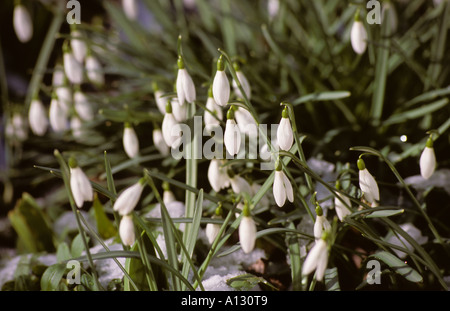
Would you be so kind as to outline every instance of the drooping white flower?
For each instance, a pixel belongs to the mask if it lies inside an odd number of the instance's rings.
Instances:
[[[70,185],[73,197],[77,207],[82,209],[84,202],[89,202],[93,201],[93,189],[91,184],[89,180],[83,170],[81,169],[73,158],[69,159],[70,175]]]
[[[163,115],[164,113],[165,115],[167,102],[169,98],[164,96],[164,92],[161,90],[159,88],[156,82],[153,83],[153,88],[155,101],[159,110]]]
[[[336,213],[340,221],[343,221],[346,216],[350,214],[351,214],[351,210],[348,208],[351,208],[351,203],[350,199],[346,196],[339,193],[336,193],[336,195],[334,199],[334,203],[336,211]],[[337,180],[336,185],[337,189],[340,190],[340,184]]]
[[[281,168],[281,165],[277,165],[275,172],[274,180],[273,185],[273,194],[277,205],[280,207],[284,206],[287,197],[290,202],[294,202],[294,198],[293,189],[291,183]]]
[[[180,105],[183,105],[186,100],[189,104],[196,100],[196,91],[194,83],[191,77],[185,67],[184,62],[181,56],[178,59],[178,70],[176,82],[176,87],[178,100]]]
[[[170,100],[167,104],[166,108],[166,112],[163,119],[162,126],[162,132],[164,140],[168,147],[172,148],[177,146],[179,141],[180,136],[179,132],[175,130],[178,124],[172,112],[172,106]]]
[[[75,110],[80,118],[85,121],[91,121],[94,117],[92,108],[91,104],[86,96],[82,91],[78,90],[76,90],[73,96],[74,102],[74,106]]]
[[[63,86],[66,79],[64,71],[64,69],[61,63],[58,62],[55,66],[52,77],[52,85],[55,89],[61,86]]]
[[[158,151],[163,155],[168,155],[169,153],[169,148],[165,142],[164,139],[161,129],[157,128],[155,128],[152,133],[153,142]]]
[[[238,175],[235,175],[230,177],[230,182],[232,189],[236,194],[240,194],[247,193],[248,195],[252,195],[253,191],[251,186],[246,179]]]
[[[86,74],[90,82],[96,85],[101,86],[105,84],[105,78],[102,65],[101,64],[99,60],[91,53],[89,53],[86,58],[85,64]]]
[[[352,26],[350,35],[351,43],[353,50],[358,54],[363,54],[365,51],[367,47],[367,32],[364,26],[363,22],[358,19],[354,21]]]
[[[140,197],[144,188],[145,179],[141,178],[138,182],[127,188],[120,194],[115,202],[113,207],[114,211],[118,212],[122,216],[130,214],[135,208],[140,199]]]
[[[72,89],[66,83],[55,88],[55,94],[60,105],[61,109],[63,109],[64,113],[68,115],[71,109],[73,102],[73,96]]]
[[[84,135],[85,137],[85,132],[83,126],[83,122],[77,115],[73,115],[70,119],[70,128],[72,132],[72,134],[75,139],[79,139],[83,138]]]
[[[363,193],[366,200],[370,203],[374,203],[375,201],[379,201],[380,198],[379,193],[379,189],[377,183],[374,178],[367,169],[364,162],[362,158],[358,158],[357,165],[359,169],[359,182],[360,188]]]
[[[135,240],[135,232],[133,220],[132,215],[124,215],[121,220],[120,222],[119,229],[119,234],[122,241],[124,245],[131,246],[134,244]]]
[[[226,106],[228,102],[230,95],[230,85],[227,76],[225,72],[225,65],[222,54],[217,61],[217,70],[213,81],[212,90],[213,96],[216,103],[220,106]]]
[[[239,106],[234,106],[234,119],[235,119],[240,131],[244,134],[249,136],[251,138],[255,138],[258,134],[258,127],[256,122],[252,115],[246,108]]]
[[[243,216],[239,225],[239,239],[242,250],[247,254],[253,250],[255,246],[257,229],[254,221],[250,214],[248,206],[246,204],[243,211]]]
[[[34,134],[38,136],[42,136],[46,133],[49,123],[46,110],[41,100],[36,98],[32,100],[30,105],[28,117],[29,124],[31,129]]]
[[[204,111],[204,116],[205,128],[207,131],[211,131],[216,128],[220,127],[220,122],[223,118],[223,113],[222,109],[215,101],[212,95],[212,90],[210,89],[206,103],[206,108],[209,109]]]
[[[138,16],[138,5],[137,0],[122,0],[122,6],[126,16],[130,19],[132,20],[136,20]]]
[[[294,141],[294,136],[287,109],[287,107],[285,107],[282,113],[282,117],[277,130],[277,142],[281,150],[288,151],[291,149]]]
[[[178,104],[178,100],[177,98],[173,98],[171,99],[172,107],[172,113],[174,117],[177,122],[183,122],[187,120],[187,106],[186,104],[180,105]]]
[[[325,273],[326,268],[328,264],[328,247],[326,242],[324,238],[320,238],[311,249],[306,258],[303,264],[302,271],[302,275],[308,275],[315,270],[316,272],[316,280],[322,281]]]
[[[424,179],[428,179],[431,177],[435,170],[436,164],[436,158],[434,149],[433,145],[433,141],[430,137],[427,141],[426,146],[423,151],[420,157],[420,170],[421,174]]]
[[[23,43],[27,42],[32,38],[33,34],[33,26],[30,14],[25,6],[21,4],[17,4],[19,5],[15,5],[13,13],[13,23],[14,29],[18,39]]]
[[[7,120],[6,129],[5,127],[6,134],[9,138],[14,139],[20,142],[25,141],[28,137],[28,128],[26,123],[26,119],[23,117],[21,113],[17,112],[15,112],[12,116],[12,117]]]
[[[72,51],[66,46],[64,49],[63,53],[63,57],[64,69],[66,75],[70,82],[77,85],[81,84],[83,81],[83,66],[75,57]]]
[[[218,192],[227,187],[229,187],[230,183],[230,179],[227,173],[225,168],[223,166],[224,161],[219,159],[211,159],[207,174],[208,180],[211,186],[214,190],[214,191]]]
[[[79,63],[83,63],[86,57],[87,53],[87,47],[86,42],[82,39],[83,35],[82,32],[76,29],[72,28],[70,34],[71,35],[70,44],[72,51],[73,55],[75,58]]]
[[[133,158],[137,156],[139,152],[139,141],[135,131],[133,127],[128,123],[126,123],[124,128],[123,137],[123,146],[125,151],[128,156],[128,157]]]
[[[316,210],[316,217],[313,229],[314,235],[316,242],[320,239],[321,239],[323,232],[328,230],[332,228],[329,222],[325,216],[323,215],[323,211],[321,207],[317,205]]]
[[[249,82],[247,78],[244,73],[240,70],[240,68],[236,63],[234,66],[237,78],[248,100],[252,99],[251,98],[251,87]],[[232,80],[232,85],[235,93],[238,98],[244,98],[244,96],[241,91],[235,79]]]
[[[213,244],[219,233],[221,226],[220,224],[214,223],[209,223],[206,225],[205,232],[206,236],[208,240],[209,244]],[[220,205],[216,208],[215,214],[212,217],[212,219],[220,219],[222,214],[222,209]]]
[[[227,113],[227,118],[225,130],[224,135],[224,142],[226,149],[230,155],[234,156],[239,152],[241,141],[241,134],[239,129],[234,118],[234,106],[231,106]]]
[[[68,121],[67,110],[63,108],[61,104],[55,95],[51,100],[49,110],[49,120],[51,128],[56,132],[60,132],[64,131],[68,129]]]

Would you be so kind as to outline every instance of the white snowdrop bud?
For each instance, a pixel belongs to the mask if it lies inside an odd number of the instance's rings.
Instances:
[[[124,245],[128,246],[132,246],[134,244],[135,240],[135,232],[133,220],[132,215],[124,215],[121,220],[120,222],[119,229],[119,234],[122,241]]]
[[[172,113],[174,117],[177,122],[183,122],[187,120],[187,106],[186,104],[180,105],[178,104],[178,100],[177,98],[173,98],[171,99],[172,107]]]
[[[55,93],[60,106],[64,111],[65,114],[69,114],[70,111],[73,103],[73,95],[71,87],[67,85],[61,85],[55,88]]]
[[[168,97],[165,97],[163,91],[159,89],[158,85],[154,81],[153,86],[153,88],[155,101],[157,105],[159,111],[163,114],[165,114],[166,110],[167,100],[168,102]]]
[[[56,132],[60,132],[64,131],[68,129],[68,118],[66,109],[64,109],[56,97],[55,95],[50,102],[49,113],[49,119],[50,125],[53,131]]]
[[[249,82],[247,78],[243,72],[241,70],[238,64],[236,63],[235,62],[234,66],[237,78],[248,100],[252,99],[251,98],[251,87]],[[244,98],[244,96],[241,91],[235,79],[232,80],[232,85],[235,93],[238,98]]]
[[[76,139],[82,139],[85,134],[85,132],[83,126],[83,122],[78,116],[74,115],[70,118],[70,128],[72,132],[73,137]]]
[[[208,180],[211,186],[214,190],[214,191],[218,192],[225,188],[230,186],[230,179],[227,173],[225,168],[223,166],[224,161],[222,160],[216,159],[212,159],[208,168],[208,172],[207,174]]]
[[[336,193],[336,195],[334,199],[334,203],[336,211],[336,213],[340,221],[343,221],[346,216],[350,214],[351,214],[351,210],[348,208],[351,208],[351,202],[349,198],[339,193]],[[340,184],[338,180],[336,183],[336,187],[339,191],[340,189]]]
[[[247,254],[253,250],[255,246],[257,229],[256,230],[256,225],[253,219],[250,214],[249,207],[245,204],[243,212],[243,216],[239,225],[239,239],[242,250]]]
[[[316,280],[322,281],[323,279],[328,262],[328,247],[324,237],[318,240],[309,252],[303,264],[302,271],[302,275],[308,275],[316,269]]]
[[[223,118],[223,113],[222,109],[215,101],[212,95],[212,90],[210,87],[206,104],[206,108],[209,110],[205,110],[204,115],[205,129],[209,131],[211,131],[216,128],[220,127],[220,122]]]
[[[225,130],[224,135],[224,142],[226,149],[230,155],[234,156],[239,152],[241,141],[241,134],[239,129],[234,118],[234,106],[232,105],[229,109],[227,113],[227,118]]]
[[[49,123],[46,110],[41,100],[37,99],[32,99],[29,110],[28,119],[30,127],[33,133],[38,136],[42,136],[46,133]]]
[[[313,229],[314,235],[316,242],[321,238],[324,231],[332,229],[331,228],[331,226],[329,222],[323,214],[323,212],[322,208],[318,205],[317,204],[316,211],[316,218]]]
[[[166,109],[166,113],[164,116],[162,124],[162,132],[164,140],[168,147],[172,148],[177,146],[179,142],[181,133],[175,129],[178,125],[178,123],[175,118],[172,112],[172,106],[170,100],[167,104]]]
[[[70,176],[70,185],[73,197],[77,207],[82,209],[84,202],[88,202],[93,201],[93,189],[91,184],[85,173],[83,171],[78,165],[74,158],[69,158]]]
[[[86,73],[88,78],[90,82],[98,86],[103,86],[105,83],[105,78],[103,70],[103,68],[100,62],[95,56],[90,53],[90,54],[87,55],[85,65]]]
[[[52,86],[56,89],[61,86],[63,86],[66,78],[65,75],[63,66],[59,63],[58,62],[55,66],[52,77]]]
[[[357,17],[353,23],[350,34],[351,44],[354,51],[358,54],[363,54],[365,51],[367,47],[367,32],[362,21],[360,20],[359,19],[358,14]]]
[[[288,151],[291,149],[294,141],[294,136],[291,124],[289,118],[288,109],[286,106],[283,110],[281,120],[277,130],[277,142],[281,150]]]
[[[164,139],[161,129],[157,128],[152,131],[153,142],[158,151],[163,155],[168,155],[169,153],[169,148],[165,142]]]
[[[221,227],[220,224],[214,223],[209,223],[206,225],[205,232],[206,236],[208,240],[209,244],[213,244],[219,233]],[[212,217],[212,219],[220,219],[222,214],[222,209],[220,205],[216,208],[215,213]]]
[[[196,100],[196,92],[194,83],[191,77],[185,67],[184,61],[180,55],[177,62],[178,66],[178,72],[176,82],[177,95],[178,99],[180,105],[183,105],[186,100],[189,104]]]
[[[250,184],[242,177],[238,175],[234,175],[229,179],[233,191],[237,194],[246,193],[249,195],[253,195],[253,191]]]
[[[67,45],[64,46],[63,56],[64,70],[67,77],[71,83],[79,85],[83,82],[83,68],[82,63],[79,62],[75,57],[72,50],[71,52]]]
[[[240,131],[244,134],[249,136],[251,138],[256,138],[258,134],[258,128],[257,124],[255,120],[251,114],[247,109],[240,106],[234,106],[234,119],[235,119]]]
[[[26,43],[32,38],[33,32],[33,26],[31,18],[29,13],[26,7],[21,4],[17,4],[19,5],[15,5],[13,13],[13,24],[15,32],[18,38],[22,43]]]
[[[132,20],[136,20],[138,16],[138,5],[137,0],[122,0],[122,7],[127,17]]]
[[[70,43],[73,55],[75,58],[79,63],[83,63],[86,57],[87,53],[87,46],[85,42],[82,37],[83,37],[82,33],[78,30],[72,28],[70,34],[71,36]]]
[[[144,188],[145,183],[145,179],[141,178],[138,182],[131,186],[125,189],[118,197],[114,205],[113,209],[121,215],[127,215],[131,213],[135,208],[140,199],[140,197]]]
[[[357,165],[359,169],[359,182],[360,188],[363,193],[366,200],[370,203],[374,203],[375,201],[379,201],[380,198],[379,193],[379,189],[377,183],[374,178],[366,168],[363,159],[359,158],[357,162]]]
[[[91,104],[85,94],[79,90],[76,90],[73,96],[74,102],[74,106],[75,110],[80,118],[85,121],[90,121],[94,118],[93,111],[91,105]]]
[[[421,174],[424,179],[428,179],[431,177],[435,170],[436,164],[436,158],[433,145],[433,141],[431,137],[427,140],[426,146],[423,151],[420,158],[420,170]]]
[[[230,85],[227,76],[225,72],[225,65],[222,54],[217,61],[217,70],[213,81],[212,90],[213,96],[216,103],[220,106],[226,106],[228,102],[230,95]]]
[[[128,156],[128,157],[133,158],[137,156],[139,152],[139,141],[135,131],[133,127],[128,123],[126,123],[124,127],[123,138],[123,146],[125,151]]]
[[[276,166],[276,167],[273,185],[273,193],[276,204],[280,207],[284,206],[287,198],[290,202],[294,202],[294,198],[293,189],[291,183],[283,171],[280,162]]]

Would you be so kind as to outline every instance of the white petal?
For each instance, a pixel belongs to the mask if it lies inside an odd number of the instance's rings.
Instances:
[[[283,150],[288,151],[291,149],[294,140],[292,127],[289,118],[282,118],[278,127],[277,132],[277,140],[279,147]]]
[[[80,167],[70,169],[71,174],[70,175],[70,184],[74,200],[78,208],[83,207],[84,201],[93,201],[93,190],[90,181]]]
[[[254,119],[250,112],[244,108],[239,106],[237,110],[236,110],[234,114],[237,125],[238,124],[240,131],[244,134],[248,135],[253,138],[255,138],[254,134],[256,134],[257,136],[258,131],[258,127],[255,120]]]
[[[218,121],[223,119],[223,113],[222,108],[218,105],[217,105],[213,97],[208,97],[206,104],[206,108],[210,111],[205,110],[204,115],[205,128],[208,130],[211,130],[220,126],[220,121]],[[214,112],[215,116],[212,114]],[[208,112],[211,111],[212,113]]]
[[[312,248],[308,254],[303,264],[302,271],[303,275],[307,275],[314,271],[318,266],[320,264],[323,269],[323,261],[324,259],[328,260],[328,256],[324,256],[324,252],[327,252],[327,247],[326,242],[322,239],[320,239]],[[321,264],[318,260],[322,260]]]
[[[246,217],[244,216],[241,220],[239,227],[239,238],[242,250],[246,253],[250,253],[254,248],[256,239],[256,226],[254,220],[250,217]]]
[[[48,121],[47,117],[47,113],[41,101],[37,99],[31,101],[28,117],[29,122],[31,129],[35,135],[40,136],[44,135],[47,130],[49,122]]]
[[[172,129],[178,124],[175,119],[172,113],[166,113],[163,120],[162,125],[162,133],[167,146],[172,147],[172,146],[178,137],[173,135],[172,134]]]
[[[351,210],[346,206],[347,204],[350,208],[351,206],[351,202],[349,198],[345,196],[338,194],[337,194],[341,199],[345,201],[346,205],[342,202],[338,199],[340,198],[335,197],[334,201],[335,205],[336,213],[340,221],[344,221],[343,220],[347,215],[351,214]]]
[[[216,70],[215,78],[214,78],[212,90],[215,102],[220,106],[226,106],[228,102],[230,94],[230,87],[228,79],[224,70],[218,70],[217,72]]]
[[[133,211],[137,204],[139,200],[144,187],[139,182],[124,190],[119,196],[116,201],[113,208],[116,211],[121,215],[125,215],[129,214]]]
[[[315,239],[317,240],[321,239],[323,231],[323,224],[324,216],[317,216],[313,227],[313,231]]]
[[[75,58],[79,63],[83,63],[87,53],[87,47],[85,41],[83,41],[81,32],[77,30],[73,30],[72,32],[71,30],[71,35],[70,44]]]
[[[361,54],[365,52],[367,45],[367,32],[362,22],[360,21],[354,21],[354,22],[351,29],[351,44],[353,49],[357,54]]]
[[[189,104],[190,103],[194,102],[196,98],[196,93],[195,86],[191,77],[187,71],[186,69],[179,69],[178,71],[176,83],[177,91],[177,95],[179,102],[180,105],[183,105],[186,100]]]
[[[241,176],[235,175],[234,177],[230,179],[230,182],[233,190],[236,194],[245,193],[251,195],[253,191],[252,190],[250,184],[243,178]]]
[[[292,202],[294,201],[294,197],[292,185],[290,181],[284,172],[282,172],[284,188],[285,188],[286,195],[289,201]]]
[[[122,0],[122,6],[126,16],[130,19],[132,20],[136,20],[138,15],[138,7],[137,0]]]
[[[246,95],[248,100],[252,99],[251,98],[251,88],[248,80],[242,71],[238,70],[237,72],[236,70],[236,75]],[[235,92],[237,97],[240,98],[244,98],[235,80],[233,80],[232,83],[234,91]]]
[[[218,224],[213,223],[209,223],[206,225],[205,232],[209,243],[212,244],[216,238],[220,230],[221,226]],[[216,217],[212,216],[214,217],[212,218],[218,218]]]
[[[164,94],[164,92],[160,90],[156,90],[154,94],[155,100],[158,108],[161,113],[164,114],[166,113],[166,107],[168,98],[163,96]]]
[[[134,158],[138,154],[139,150],[139,141],[135,131],[132,127],[126,127],[124,128],[123,139],[123,143],[124,149],[126,153],[130,158]]]
[[[235,155],[239,152],[241,141],[241,136],[239,128],[234,120],[230,119],[226,121],[226,124],[224,136],[224,141],[226,149],[230,154],[231,155]]]
[[[84,93],[80,91],[76,91],[74,94],[74,107],[77,113],[82,120],[89,121],[93,119],[94,117],[91,105]]]
[[[436,165],[436,159],[435,155],[434,148],[426,147],[425,148],[422,153],[420,159],[420,171],[423,178],[428,179],[431,177],[434,172]]]
[[[153,138],[153,142],[155,146],[162,155],[168,155],[169,153],[169,149],[165,142],[163,137],[162,132],[160,129],[155,129],[152,134]]]
[[[219,192],[222,188],[222,181],[220,178],[220,171],[219,173],[220,167],[220,161],[216,159],[212,159],[208,168],[208,172],[207,174],[208,180],[211,186],[214,190],[214,191]]]
[[[182,122],[186,121],[187,117],[187,106],[186,104],[180,105],[175,101],[177,100],[172,100],[172,113],[176,121],[181,122]]]
[[[324,250],[320,252],[316,269],[316,280],[321,281],[322,281],[328,264],[328,253],[326,249],[326,244]]]
[[[71,88],[67,86],[63,85],[56,88],[55,91],[59,103],[61,108],[64,109],[64,110],[67,115],[70,111],[73,101],[73,94]]]
[[[13,23],[14,29],[19,40],[23,43],[28,42],[32,38],[33,32],[33,26],[31,18],[29,13],[25,6],[19,4],[14,7],[13,18]]]
[[[64,65],[64,69],[67,77],[71,83],[76,84],[81,84],[83,81],[83,68],[80,62],[77,61],[72,52],[65,52],[63,56]]]
[[[102,66],[98,59],[92,55],[88,55],[86,58],[86,70],[87,76],[90,81],[91,82],[98,85],[104,85],[105,81],[105,79]]]
[[[119,228],[119,232],[121,239],[124,244],[124,245],[131,246],[134,244],[135,240],[135,231],[132,216],[130,215],[127,215],[123,216],[120,222]]]
[[[56,132],[61,132],[67,129],[68,127],[67,115],[64,109],[62,109],[57,99],[52,99],[50,104],[49,113],[49,119],[51,128]]]
[[[368,202],[372,203],[376,200],[377,202],[379,199],[379,189],[377,183],[374,178],[367,169],[364,169],[359,171],[359,182],[360,188],[364,194],[364,195]]]
[[[284,173],[281,171],[275,171],[275,173],[273,185],[273,193],[276,203],[279,207],[281,207],[285,204],[286,198],[286,190],[284,186]]]

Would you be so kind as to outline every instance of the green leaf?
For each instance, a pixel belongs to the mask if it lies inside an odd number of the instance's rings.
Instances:
[[[341,291],[339,281],[338,271],[336,267],[332,267],[334,268],[326,269],[324,277],[324,280],[326,288],[329,291]]]
[[[73,257],[80,257],[85,248],[84,245],[84,243],[80,234],[77,234],[73,240],[72,239],[71,249],[71,253]]]
[[[265,290],[277,290],[277,288],[268,282],[263,278],[262,277],[258,277],[252,274],[244,274],[236,277],[231,278],[227,280],[227,285],[228,285],[237,290],[244,291],[248,291],[253,289],[258,285],[262,286]]]
[[[47,268],[42,276],[41,281],[41,290],[44,291],[57,291],[59,288],[60,281],[61,281],[65,273],[66,269],[66,264],[61,263],[57,263]]]
[[[316,93],[308,94],[298,98],[296,100],[292,101],[292,105],[298,105],[304,103],[315,101],[330,101],[345,98],[351,96],[351,92],[347,91],[323,91],[325,92],[320,92]]]
[[[398,274],[402,276],[409,281],[417,283],[418,282],[422,282],[423,278],[419,273],[404,262],[392,254],[385,251],[382,251],[370,256],[371,257],[378,259],[382,261],[386,264],[394,271]]]
[[[72,258],[72,254],[71,253],[68,244],[65,242],[63,242],[58,245],[58,246],[56,254],[57,262],[60,263],[68,260]]]
[[[104,207],[96,195],[92,206],[94,210],[98,233],[104,239],[108,239],[115,236],[117,232],[117,229],[109,219],[104,210]]]

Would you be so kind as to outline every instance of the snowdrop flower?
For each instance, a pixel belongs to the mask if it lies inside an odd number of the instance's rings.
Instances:
[[[167,100],[168,102],[168,97],[164,97],[164,92],[161,90],[159,88],[156,82],[154,82],[153,85],[154,96],[157,106],[159,110],[162,114],[165,114],[166,110]]]
[[[164,139],[161,129],[157,128],[155,128],[152,133],[153,141],[154,144],[158,151],[163,155],[168,155],[169,153],[169,148],[165,142]]]
[[[217,70],[213,81],[212,90],[213,96],[216,103],[220,106],[226,106],[228,102],[230,95],[230,85],[227,76],[225,72],[225,65],[222,54],[217,61]]]
[[[118,212],[122,216],[130,214],[135,208],[140,199],[140,197],[144,188],[145,183],[145,179],[141,178],[138,182],[131,186],[125,189],[118,197],[113,207],[114,211]]]
[[[122,241],[124,245],[128,246],[132,246],[134,244],[135,240],[135,232],[133,220],[132,215],[124,215],[121,220],[120,222],[119,229],[119,234]]]
[[[70,178],[70,185],[73,197],[77,207],[82,209],[84,202],[88,202],[93,201],[93,189],[91,184],[85,173],[83,171],[78,165],[76,160],[73,158],[69,158]]]
[[[184,61],[180,55],[177,62],[178,66],[178,72],[176,82],[177,95],[178,99],[180,105],[183,105],[186,100],[189,104],[196,100],[196,93],[195,86],[191,77],[185,67]]]
[[[86,57],[87,53],[87,47],[85,42],[82,38],[82,33],[78,30],[74,28],[71,28],[70,36],[71,34],[70,44],[74,58],[80,63],[83,63]]]
[[[58,62],[55,66],[52,77],[52,86],[56,89],[61,86],[63,86],[66,79],[63,66]]]
[[[241,134],[239,129],[234,118],[234,106],[232,105],[229,109],[227,113],[227,118],[224,136],[224,142],[226,149],[230,155],[234,156],[239,152],[241,141]]]
[[[206,108],[209,109],[204,111],[204,118],[205,126],[206,130],[210,131],[220,126],[220,122],[223,118],[223,113],[222,109],[215,101],[212,94],[212,88],[210,88],[208,92],[208,97],[206,103]]]
[[[94,118],[92,109],[91,104],[88,100],[85,94],[79,90],[76,90],[73,96],[74,102],[74,106],[75,110],[80,118],[85,121],[90,121]]]
[[[138,15],[138,5],[137,0],[122,0],[122,7],[127,17],[132,20],[136,20]]]
[[[15,5],[13,13],[13,24],[15,32],[18,38],[22,43],[26,43],[32,38],[33,32],[33,26],[31,18],[29,13],[26,7],[20,3]]]
[[[431,177],[435,170],[436,164],[436,159],[433,145],[433,141],[431,137],[426,141],[426,146],[423,151],[420,158],[420,170],[421,174],[424,179],[428,179]]]
[[[225,188],[230,186],[230,179],[227,173],[225,168],[223,167],[224,161],[222,160],[216,159],[212,159],[208,168],[207,176],[210,184],[214,191],[218,192]]]
[[[279,9],[279,0],[268,0],[267,4],[268,14],[271,21],[278,13]]]
[[[350,36],[352,48],[358,54],[363,54],[365,51],[367,47],[367,32],[362,21],[360,19],[359,14],[357,14],[353,23]]]
[[[311,249],[306,258],[303,264],[302,271],[302,275],[308,275],[316,269],[316,280],[322,281],[323,279],[328,262],[328,247],[326,241],[326,237],[327,233],[324,233],[321,239],[319,239]]]
[[[123,135],[123,143],[124,149],[129,158],[133,158],[137,156],[139,152],[139,142],[138,138],[134,129],[129,123],[125,123],[125,125]]]
[[[21,142],[27,139],[28,137],[27,126],[26,121],[20,113],[16,112],[12,116],[7,122],[6,128],[5,128],[7,136],[12,139],[16,139],[17,141]]]
[[[348,208],[351,207],[351,202],[349,198],[339,193],[336,193],[336,195],[334,199],[334,203],[336,211],[336,213],[340,221],[343,221],[346,216],[350,214],[351,214],[351,210]],[[339,191],[340,189],[340,183],[338,180],[336,183],[336,187]]]
[[[235,72],[239,82],[248,100],[252,99],[251,98],[251,87],[249,82],[247,78],[243,72],[241,71],[240,67],[236,62],[234,65]],[[244,96],[241,91],[237,83],[233,78],[232,85],[235,93],[238,98],[244,98]]]
[[[370,203],[374,203],[375,201],[379,201],[380,198],[379,193],[379,189],[377,183],[374,178],[366,168],[363,159],[359,157],[357,164],[359,171],[359,182],[360,188],[363,193],[366,200]]]
[[[49,123],[47,117],[47,113],[41,100],[36,98],[31,101],[29,110],[28,119],[30,127],[33,133],[38,136],[42,136],[46,133]]]
[[[277,163],[275,173],[273,185],[273,194],[277,205],[280,207],[284,206],[285,202],[286,202],[286,198],[291,202],[295,201],[294,200],[293,188],[289,180],[285,174],[282,170],[281,163]]]
[[[89,53],[86,58],[85,67],[87,76],[90,82],[98,86],[101,86],[105,84],[105,79],[102,66],[98,59],[91,53]]]
[[[239,225],[239,239],[242,250],[247,254],[251,252],[254,248],[256,240],[256,231],[257,233],[256,225],[253,219],[250,214],[249,208],[246,203],[243,210],[243,216]]]
[[[64,131],[68,129],[68,120],[67,111],[61,104],[56,95],[54,95],[51,100],[49,110],[49,120],[51,128],[56,132],[60,132]]]
[[[177,122],[183,122],[187,120],[187,105],[185,104],[182,105],[178,104],[178,100],[177,98],[173,98],[171,99],[172,107],[172,113],[174,117]]]
[[[221,227],[221,225],[216,223],[209,223],[206,225],[205,232],[206,236],[208,240],[209,244],[213,244],[213,243],[217,237]],[[215,213],[212,217],[212,219],[220,219],[222,215],[222,209],[221,205],[220,205],[216,208]]]
[[[233,175],[229,179],[233,191],[237,194],[243,193],[247,193],[248,195],[252,195],[253,191],[249,183],[242,177],[238,175],[235,175],[231,172],[228,173]]]
[[[321,207],[317,204],[316,211],[316,218],[313,229],[315,240],[316,238],[316,243],[321,239],[323,232],[331,229],[331,226],[329,222],[323,214],[323,211]]]
[[[76,59],[73,53],[66,44],[65,44],[63,48],[63,56],[64,70],[67,77],[71,83],[79,85],[83,82],[83,67],[81,63]]]
[[[256,122],[251,114],[246,108],[239,106],[233,106],[234,110],[234,117],[241,133],[242,133],[249,136],[250,137],[254,138],[257,136],[258,132],[258,127]]]
[[[63,82],[63,84],[55,88],[55,93],[58,101],[60,105],[61,109],[63,109],[65,114],[69,114],[71,107],[73,103],[73,95],[71,87],[68,86],[66,82]]]
[[[81,139],[85,134],[84,130],[83,129],[83,123],[81,119],[76,115],[73,115],[70,120],[70,128],[72,132],[73,137],[77,139]]]
[[[172,112],[172,106],[170,101],[169,100],[166,106],[166,113],[163,120],[162,125],[162,132],[164,140],[168,147],[173,147],[175,148],[178,143],[180,137],[180,133],[174,133],[173,130],[174,128],[175,130],[178,124]]]
[[[289,118],[288,109],[286,106],[283,110],[282,114],[282,118],[279,124],[277,131],[277,142],[281,150],[288,151],[291,149],[294,139],[294,136],[291,124]]]

